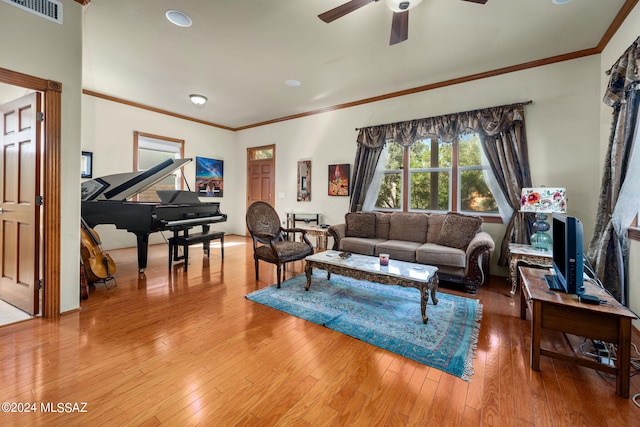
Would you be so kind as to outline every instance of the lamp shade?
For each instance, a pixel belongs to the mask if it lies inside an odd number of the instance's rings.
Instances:
[[[555,212],[562,213],[566,212],[566,195],[565,188],[545,187],[541,187],[537,188],[523,188],[521,195],[521,212],[541,212],[550,213]]]

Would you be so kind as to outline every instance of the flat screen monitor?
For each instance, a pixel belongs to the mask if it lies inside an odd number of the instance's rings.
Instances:
[[[554,213],[552,217],[553,259],[553,266],[554,274],[552,279],[555,283],[555,288],[571,294],[580,294],[583,290],[583,229],[582,224],[577,218],[563,214]]]

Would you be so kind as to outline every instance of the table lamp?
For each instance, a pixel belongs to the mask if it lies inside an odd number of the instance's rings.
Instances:
[[[546,222],[547,214],[556,212],[561,213],[566,212],[566,201],[565,188],[543,187],[537,188],[523,188],[521,195],[521,212],[535,212],[536,222],[533,224],[535,233],[530,236],[531,244],[534,248],[545,251],[549,250],[552,246],[552,238],[547,232],[550,228],[549,222]]]

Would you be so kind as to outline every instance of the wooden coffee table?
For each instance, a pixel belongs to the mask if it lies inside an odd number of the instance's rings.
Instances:
[[[310,289],[313,267],[327,271],[329,280],[332,273],[354,278],[360,280],[365,280],[385,284],[390,284],[416,288],[420,291],[421,301],[421,311],[423,323],[427,324],[426,306],[428,301],[429,291],[434,305],[438,303],[436,293],[439,283],[437,273],[438,267],[395,260],[391,259],[388,266],[381,266],[377,257],[353,254],[346,258],[341,257],[338,251],[329,250],[306,257],[305,271],[307,278],[306,291]]]

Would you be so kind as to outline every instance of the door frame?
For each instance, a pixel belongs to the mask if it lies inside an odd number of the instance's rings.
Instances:
[[[61,179],[61,121],[62,105],[61,100],[62,84],[58,82],[24,74],[6,69],[0,67],[0,82],[41,92],[44,94],[44,128],[42,144],[42,195],[44,199],[42,225],[42,269],[41,273],[43,281],[42,304],[42,318],[53,318],[60,315],[60,263],[61,235],[60,230],[61,212],[61,199],[60,195]]]

